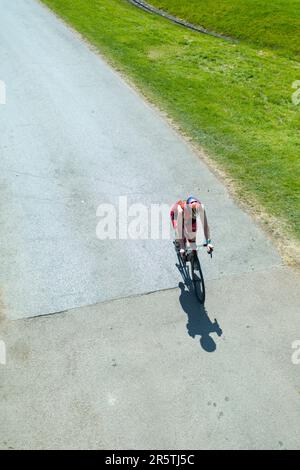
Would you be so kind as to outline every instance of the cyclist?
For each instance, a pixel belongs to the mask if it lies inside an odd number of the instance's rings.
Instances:
[[[173,204],[170,213],[171,220],[175,233],[176,244],[182,257],[184,256],[186,251],[186,244],[187,240],[190,244],[194,244],[196,241],[197,224],[197,220],[201,222],[204,234],[204,244],[207,248],[207,253],[212,253],[214,248],[211,242],[210,235],[210,231],[207,220],[206,212],[203,204],[195,196],[190,196],[185,200],[180,200]]]

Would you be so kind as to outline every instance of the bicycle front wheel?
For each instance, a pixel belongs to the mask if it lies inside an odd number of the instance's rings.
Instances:
[[[205,300],[205,287],[203,275],[198,257],[196,255],[192,260],[191,264],[192,278],[194,286],[195,293],[198,299],[201,304],[204,304]]]

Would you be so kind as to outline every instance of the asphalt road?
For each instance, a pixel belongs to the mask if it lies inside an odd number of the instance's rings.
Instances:
[[[0,79],[6,83],[7,103],[0,106],[0,184],[1,206],[0,220],[1,292],[0,337],[7,345],[7,365],[1,365],[0,448],[299,448],[299,421],[300,366],[292,363],[292,342],[300,336],[298,275],[282,265],[279,255],[259,227],[231,199],[225,188],[166,121],[153,109],[75,34],[43,6],[33,0],[0,0]],[[202,257],[207,287],[206,311],[202,310],[189,293],[177,288],[180,278],[171,242],[167,240],[100,240],[96,237],[97,207],[103,203],[117,204],[119,196],[127,196],[129,203],[171,203],[191,192],[200,196],[206,207],[216,248],[214,259]],[[68,312],[43,317],[64,310]]]
[[[102,303],[62,314],[4,322],[1,334],[7,345],[7,366],[1,366],[0,411],[0,448],[137,449],[300,449],[299,434],[300,412],[299,402],[300,384],[300,365],[292,364],[292,344],[299,336],[299,281],[290,270],[275,268],[264,272],[230,276],[207,283],[206,311],[202,310],[192,295],[180,288]]]
[[[14,318],[46,314],[114,298],[174,287],[178,281],[172,245],[169,240],[98,240],[96,236],[97,207],[104,203],[118,204],[118,196],[128,196],[128,203],[170,204],[192,192],[200,196],[207,209],[216,248],[213,264],[204,257],[206,278],[213,279],[223,275],[263,269],[280,263],[278,255],[248,216],[236,207],[221,184],[164,120],[139,97],[123,80],[52,14],[34,0],[1,1],[0,36],[1,79],[5,81],[7,90],[7,104],[1,107],[1,222],[1,271],[2,301],[9,317]]]

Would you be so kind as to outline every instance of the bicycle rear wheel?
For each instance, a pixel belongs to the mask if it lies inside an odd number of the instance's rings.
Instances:
[[[194,287],[195,293],[198,299],[201,304],[204,304],[205,300],[205,287],[203,275],[201,268],[201,266],[197,255],[195,255],[191,261],[191,266],[192,276]]]

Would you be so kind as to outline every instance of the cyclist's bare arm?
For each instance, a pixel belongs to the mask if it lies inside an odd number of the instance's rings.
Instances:
[[[183,238],[184,238],[183,231],[183,212],[180,206],[177,203],[172,206],[170,215],[171,217],[172,224],[175,231],[175,238],[177,242],[178,242],[181,249],[185,248],[184,247],[184,243]]]
[[[200,208],[200,216],[203,229],[204,233],[205,240],[211,239],[210,238],[210,231],[208,223],[205,209],[203,205],[201,203]]]
[[[208,241],[207,247],[207,251],[209,252],[213,251],[213,246],[210,241],[210,229],[208,224],[206,212],[204,207],[201,203],[200,210],[200,216],[203,228],[205,240]]]
[[[203,225],[205,238],[206,240],[210,239],[210,229],[208,223],[205,209],[203,210],[204,214],[204,220]]]

